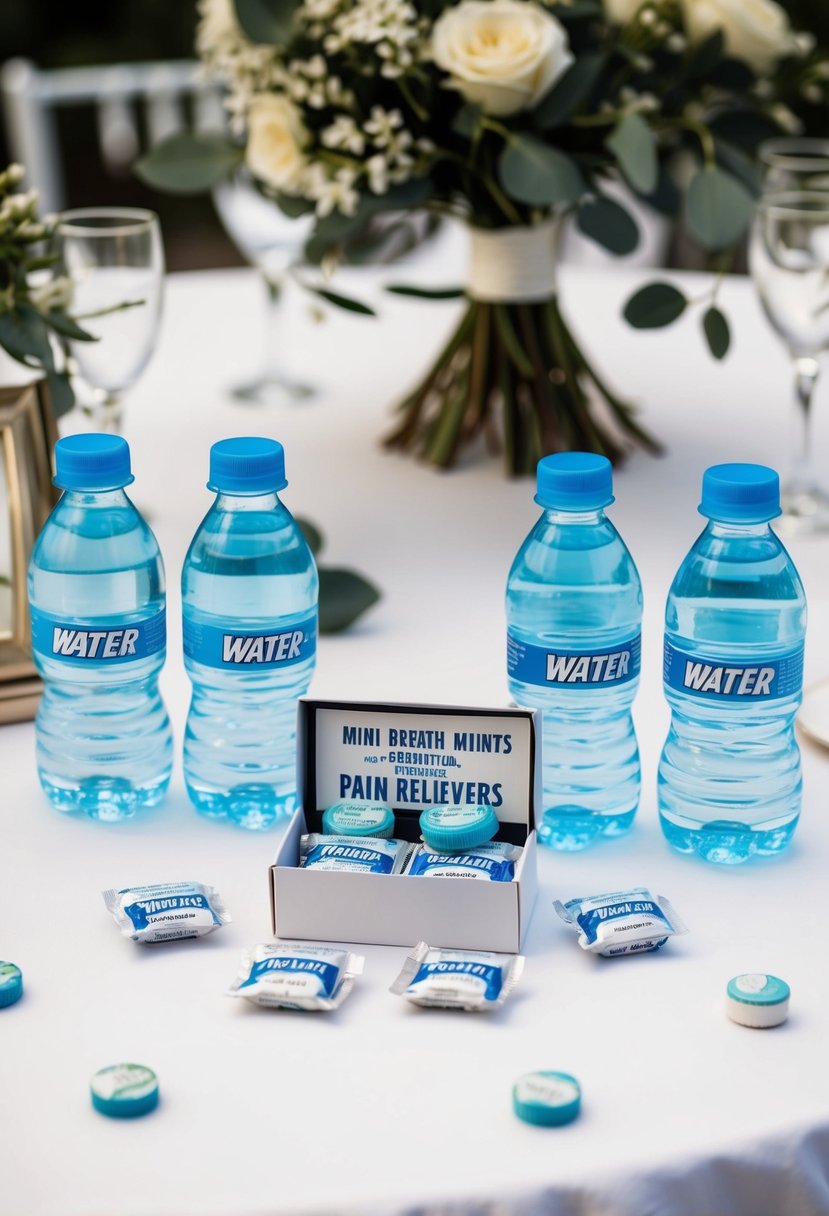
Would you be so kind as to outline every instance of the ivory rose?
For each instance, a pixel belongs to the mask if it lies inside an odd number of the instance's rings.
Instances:
[[[797,43],[786,12],[775,0],[681,0],[683,16],[687,34],[692,44],[703,41],[716,30],[723,30],[725,45],[728,54],[747,63],[756,73],[761,74],[771,69],[777,60],[796,51]]]
[[[308,132],[303,124],[297,107],[285,96],[267,94],[254,98],[248,113],[248,139],[246,157],[248,166],[255,177],[279,190],[290,192],[298,186],[301,173],[307,164],[303,149],[308,141]]]
[[[566,31],[558,19],[529,0],[462,0],[459,4],[442,12],[433,29],[431,51],[434,62],[450,76],[451,83],[467,101],[478,104],[487,115],[505,116],[534,107],[573,61]]]

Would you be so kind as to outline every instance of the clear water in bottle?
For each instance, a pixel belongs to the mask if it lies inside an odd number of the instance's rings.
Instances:
[[[801,698],[806,606],[803,588],[790,556],[768,523],[780,513],[778,474],[760,465],[735,464],[715,466],[704,473],[701,511],[710,521],[679,569],[668,596],[665,630],[664,685],[672,722],[660,760],[658,780],[660,822],[672,847],[716,863],[737,864],[757,855],[776,855],[789,844],[799,817],[802,788],[800,757],[793,726]]]
[[[132,481],[128,445],[118,436],[84,434],[62,438],[56,446],[56,484],[64,491],[35,544],[28,572],[33,654],[45,686],[36,721],[37,764],[41,784],[54,805],[63,812],[82,812],[99,820],[118,821],[160,802],[169,784],[172,764],[172,739],[169,719],[157,687],[166,652],[165,584],[163,566],[156,539],[123,489]]]
[[[538,838],[552,848],[579,850],[599,838],[619,836],[631,828],[640,797],[640,762],[630,709],[638,686],[641,650],[642,591],[639,576],[628,550],[603,509],[612,502],[612,467],[604,457],[583,453],[564,453],[544,458],[538,465],[538,492],[535,499],[544,512],[516,556],[509,575],[506,602],[508,633],[508,684],[516,704],[543,711],[543,813],[538,824]]]
[[[318,578],[314,560],[303,535],[277,494],[286,486],[282,445],[270,439],[242,438],[222,441],[211,448],[209,488],[218,495],[190,545],[182,575],[185,665],[193,687],[184,743],[184,772],[189,797],[198,811],[211,818],[226,818],[248,829],[262,829],[296,808],[296,699],[307,691],[316,660]]]

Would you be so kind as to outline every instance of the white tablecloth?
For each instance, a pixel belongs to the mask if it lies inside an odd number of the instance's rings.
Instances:
[[[656,820],[655,769],[667,719],[660,690],[661,616],[669,579],[702,524],[695,511],[702,469],[721,459],[776,461],[788,450],[789,370],[744,281],[726,281],[721,297],[734,322],[735,348],[722,367],[709,361],[694,313],[662,334],[634,334],[620,321],[620,306],[642,272],[571,271],[562,278],[567,312],[612,382],[642,404],[642,418],[668,445],[662,460],[636,453],[618,474],[614,517],[640,566],[646,595],[642,686],[635,710],[645,777],[638,824],[629,838],[568,857],[541,851],[541,893],[528,937],[525,978],[502,1014],[476,1017],[412,1010],[386,992],[405,951],[368,947],[365,975],[345,1006],[333,1016],[268,1013],[224,997],[242,948],[269,937],[267,870],[277,839],[202,821],[189,809],[178,766],[168,801],[148,818],[115,827],[61,817],[47,806],[37,786],[30,723],[1,731],[0,955],[25,971],[26,998],[0,1014],[0,1213],[31,1216],[254,1216],[331,1211],[494,1212],[751,1216],[829,1212],[829,970],[825,965],[829,771],[824,753],[804,747],[805,797],[801,827],[787,857],[725,871],[668,852]],[[458,307],[384,298],[354,275],[341,286],[373,296],[383,308],[381,323],[339,314],[293,335],[322,391],[315,403],[268,409],[233,404],[224,389],[257,361],[261,290],[252,272],[215,272],[172,277],[161,348],[126,406],[138,504],[148,508],[168,566],[170,643],[163,686],[180,743],[189,695],[180,652],[178,577],[188,540],[211,499],[204,487],[210,442],[231,434],[272,433],[286,445],[290,509],[314,519],[326,535],[326,560],[359,567],[383,588],[383,600],[349,635],[321,640],[313,692],[317,696],[505,704],[503,583],[512,557],[536,516],[530,481],[506,481],[496,462],[473,458],[446,475],[380,448],[394,397],[411,383],[445,336]],[[551,900],[643,883],[671,897],[691,929],[657,955],[606,962],[584,955],[551,910]],[[192,877],[217,885],[235,922],[203,942],[146,950],[120,938],[99,897],[104,888]],[[513,1118],[509,1090],[520,1072],[538,1068],[564,1068],[583,1082],[584,1115],[565,1130],[534,1130]],[[157,1113],[134,1123],[109,1122],[90,1109],[87,1080],[96,1069],[127,1058],[157,1069],[164,1097]],[[786,1027],[765,1033],[736,1027],[723,1014],[725,982],[743,970],[771,971],[793,986],[792,1015]],[[829,674],[827,542],[792,544],[811,602],[807,679]],[[456,254],[450,243],[431,251],[420,277],[456,281]],[[817,413],[819,450],[829,451],[824,397]]]

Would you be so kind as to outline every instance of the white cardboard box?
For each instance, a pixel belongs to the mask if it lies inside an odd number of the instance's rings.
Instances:
[[[279,937],[412,946],[422,939],[435,946],[518,952],[531,916],[537,891],[534,809],[540,778],[540,752],[534,715],[531,711],[304,700],[299,703],[297,763],[300,803],[269,871],[273,930]],[[299,867],[299,838],[307,831],[320,831],[324,807],[343,798],[386,801],[396,812],[396,837],[419,842],[419,813],[429,805],[490,800],[501,822],[496,839],[523,846],[513,882],[314,870]]]

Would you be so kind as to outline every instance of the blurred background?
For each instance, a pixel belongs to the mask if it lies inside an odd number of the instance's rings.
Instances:
[[[194,0],[77,0],[70,5],[56,5],[53,0],[20,0],[0,5],[0,64],[22,59],[43,70],[122,63],[193,60],[197,13]],[[92,103],[57,106],[55,112],[62,185],[60,207],[116,204],[149,207],[160,213],[169,270],[240,265],[243,260],[225,234],[208,195],[185,198],[159,194],[140,183],[131,172],[129,150],[124,144],[122,161],[110,156],[106,165],[101,151],[100,118],[97,107]],[[802,23],[817,31],[820,43],[829,44],[829,2],[825,0],[783,0],[795,27]],[[825,106],[804,104],[800,114],[808,134],[826,137],[828,124]],[[144,147],[146,115],[144,108],[136,106],[132,117]],[[0,130],[0,164],[11,159],[6,123]],[[118,143],[118,115],[110,115],[110,129]]]
[[[53,0],[30,0],[0,5],[0,66],[22,58],[42,70],[130,63],[194,60],[195,0],[76,0],[70,5],[55,4]],[[95,103],[55,106],[62,189],[61,207],[116,205],[149,207],[160,215],[169,271],[244,264],[242,258],[223,231],[209,196],[177,197],[152,191],[136,178],[127,162],[104,164],[99,135],[99,117]],[[7,124],[0,124],[0,165],[11,159]],[[143,108],[135,106],[134,112],[139,138],[145,139]]]

